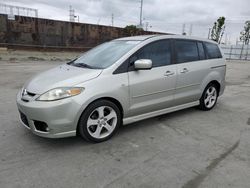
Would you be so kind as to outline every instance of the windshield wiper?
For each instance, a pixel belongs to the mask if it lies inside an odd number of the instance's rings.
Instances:
[[[75,63],[75,60],[77,60],[77,58],[67,63],[69,65],[78,67],[82,67],[92,69],[100,69],[102,68],[92,66],[84,63]]]
[[[76,58],[72,60],[66,63],[66,64],[71,65],[73,62],[74,64],[74,61],[78,58]]]
[[[71,64],[77,67],[82,67],[92,69],[93,69],[95,68],[91,66],[84,63],[73,63]]]

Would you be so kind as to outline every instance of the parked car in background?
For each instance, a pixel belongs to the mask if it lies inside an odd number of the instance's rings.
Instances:
[[[121,125],[130,123],[190,107],[197,106],[202,110],[211,110],[216,104],[218,96],[222,95],[225,87],[225,77],[226,67],[225,62],[217,43],[208,40],[176,35],[151,35],[121,38],[99,45],[76,59],[68,63],[39,74],[26,83],[23,88],[17,95],[17,103],[22,123],[35,134],[40,136],[54,138],[73,136],[79,134],[88,141],[97,142],[102,142],[112,137]]]

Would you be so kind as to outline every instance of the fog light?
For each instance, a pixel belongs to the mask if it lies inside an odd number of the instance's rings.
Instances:
[[[45,122],[39,121],[34,120],[34,123],[36,130],[43,132],[48,132],[49,131],[49,127],[48,126]]]

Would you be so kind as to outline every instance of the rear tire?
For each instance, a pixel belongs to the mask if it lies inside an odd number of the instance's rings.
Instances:
[[[99,100],[90,104],[85,110],[81,116],[78,125],[78,131],[79,133],[85,140],[98,143],[98,142],[102,142],[107,140],[111,138],[116,132],[121,124],[121,113],[119,109],[113,102],[106,100]]]
[[[201,99],[200,97],[200,102],[199,109],[204,110],[202,111],[207,111],[213,109],[214,106],[216,105],[218,96],[218,89],[216,85],[212,83],[211,83],[209,84],[208,84],[203,93]]]

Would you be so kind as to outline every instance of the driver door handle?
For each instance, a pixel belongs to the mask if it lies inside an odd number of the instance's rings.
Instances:
[[[174,72],[168,71],[166,71],[164,75],[165,76],[169,76],[174,75]]]
[[[190,71],[186,68],[184,68],[179,72],[182,73],[186,73]]]

